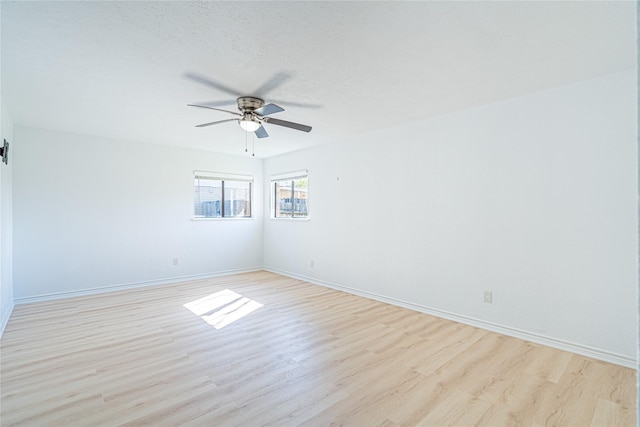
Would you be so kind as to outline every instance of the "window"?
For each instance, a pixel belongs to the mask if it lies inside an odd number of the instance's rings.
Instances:
[[[209,172],[203,172],[195,171],[194,176],[194,217],[199,218],[244,218],[252,216],[251,209],[251,205],[253,177],[248,176],[221,174]]]
[[[272,194],[272,216],[275,218],[308,218],[308,176],[306,171],[283,175],[273,176],[271,180]]]

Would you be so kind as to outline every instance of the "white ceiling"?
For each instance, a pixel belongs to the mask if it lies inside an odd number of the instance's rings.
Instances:
[[[314,126],[310,134],[266,124],[271,138],[256,140],[256,157],[267,157],[323,143],[339,141],[356,134],[406,123],[634,67],[636,59],[636,2],[159,2],[1,2],[2,100],[16,124],[130,140],[244,155],[245,132],[234,122],[196,129],[194,125],[232,117],[226,113],[190,107],[186,104],[234,100],[234,96],[186,77],[193,74],[248,95],[260,95],[286,109],[273,117]],[[259,89],[276,82],[275,88]],[[232,104],[220,108],[235,109]]]

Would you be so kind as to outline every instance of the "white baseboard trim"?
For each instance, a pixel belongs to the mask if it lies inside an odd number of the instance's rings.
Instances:
[[[182,276],[160,279],[114,285],[70,291],[14,298],[15,304],[27,304],[37,302],[68,298],[91,295],[121,290],[146,287],[160,285],[219,277],[237,274],[263,271],[263,267],[253,267],[253,268],[229,270],[194,275]]]
[[[0,337],[2,337],[10,317],[12,313],[15,306],[13,299],[10,303],[8,310],[3,315],[1,320],[0,329]]]
[[[634,358],[583,345],[534,333],[503,325],[445,311],[386,296],[308,277],[271,267],[264,266],[264,270],[314,284],[338,290],[382,302],[398,306],[427,314],[461,323],[542,345],[574,353],[637,370],[639,362]]]

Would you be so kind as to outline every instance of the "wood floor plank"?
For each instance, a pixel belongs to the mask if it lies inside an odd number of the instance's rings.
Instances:
[[[536,420],[540,423],[547,425],[591,425],[599,397],[609,381],[608,370],[609,365],[604,363],[575,355],[571,360],[557,386],[552,392],[545,396],[545,402],[542,406],[542,411],[536,415]]]
[[[610,426],[612,427],[617,426],[622,426],[631,425],[633,418],[630,409],[617,404],[611,401],[603,399],[599,399],[596,405],[593,417],[591,423],[591,427]]]
[[[632,426],[636,424],[636,371],[323,287],[268,272],[257,272],[15,306],[0,343],[0,426],[87,426],[152,425],[156,426],[337,425],[369,426],[458,425],[527,425]],[[225,326],[217,329],[206,321],[214,318]],[[191,311],[196,303],[203,311],[199,315]]]
[[[482,420],[491,409],[491,404],[476,398],[462,391],[456,390],[416,425],[417,427],[444,426],[469,426],[483,424]]]

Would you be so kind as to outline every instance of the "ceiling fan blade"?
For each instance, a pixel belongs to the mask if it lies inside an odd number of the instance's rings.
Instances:
[[[260,125],[260,126],[255,132],[256,136],[259,138],[265,138],[269,136],[268,134],[262,125]]]
[[[240,116],[243,116],[240,113],[222,109],[217,108],[208,106],[198,105],[192,104],[188,104],[188,106],[203,108],[210,109],[218,111],[226,112],[232,114]]]
[[[269,92],[270,92],[282,84],[286,81],[290,79],[291,75],[285,72],[277,73],[264,83],[257,89],[253,92],[257,95],[255,96],[263,97]]]
[[[209,126],[226,122],[234,121],[238,121],[238,119],[234,119],[236,118],[232,119],[229,119],[212,122],[207,123],[198,125],[195,127],[205,127]]]
[[[217,107],[231,105],[237,106],[237,99],[227,99],[229,100],[216,101],[198,102],[197,105],[207,107]]]
[[[192,73],[186,73],[185,76],[187,78],[197,82],[222,91],[237,97],[242,96],[241,92],[235,89],[229,87],[223,84],[217,82],[211,79]]]
[[[272,103],[263,106],[254,110],[256,114],[261,115],[259,116],[264,116],[284,111],[284,109]]]
[[[312,128],[312,127],[305,125],[287,121],[271,118],[266,117],[265,119],[264,117],[264,122],[277,125],[294,129],[306,132],[310,132]]]
[[[276,103],[293,107],[310,108],[315,108],[313,109],[321,108],[324,106],[319,104],[304,103],[294,102],[282,100],[278,100],[270,99],[272,101]]]

